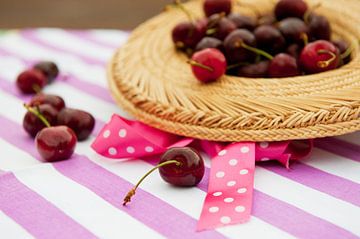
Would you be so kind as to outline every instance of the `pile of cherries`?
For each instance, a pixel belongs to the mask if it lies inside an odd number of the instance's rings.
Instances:
[[[35,139],[36,147],[39,153],[44,160],[48,162],[53,162],[68,159],[73,155],[78,140],[81,141],[87,139],[93,130],[95,125],[95,120],[93,116],[87,112],[77,109],[67,108],[64,101],[60,96],[41,93],[40,90],[45,86],[53,81],[58,76],[59,72],[58,68],[54,62],[40,62],[31,69],[26,70],[19,75],[17,79],[17,86],[24,94],[32,94],[37,93],[28,103],[23,106],[28,110],[23,119],[23,127],[27,133]]]
[[[255,18],[232,12],[232,0],[205,0],[203,7],[206,17],[201,19],[193,20],[190,16],[190,20],[176,25],[172,32],[172,39],[177,49],[185,52],[191,58],[189,62],[197,79],[203,82],[207,82],[216,80],[225,74],[244,77],[261,78],[273,77],[277,78],[298,76],[306,74],[313,74],[335,69],[351,61],[351,46],[343,40],[331,40],[332,31],[331,26],[327,18],[314,12],[318,6],[309,7],[304,0],[279,0],[275,6],[273,13]],[[176,5],[189,14],[180,1],[176,1]]]

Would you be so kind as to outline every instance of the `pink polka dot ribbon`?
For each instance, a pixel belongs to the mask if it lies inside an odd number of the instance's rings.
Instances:
[[[306,156],[311,152],[312,146],[312,140],[303,142],[295,141],[269,142],[253,143],[249,142],[229,143],[227,144],[202,140],[198,140],[182,137],[156,129],[137,121],[131,121],[117,115],[113,115],[109,123],[105,125],[93,143],[92,148],[99,154],[106,157],[114,159],[128,158],[132,159],[158,155],[173,147],[180,147],[190,145],[206,153],[212,158],[209,184],[207,193],[200,218],[198,224],[197,230],[213,229],[217,227],[245,222],[249,220],[251,214],[253,186],[254,179],[255,161],[260,161],[277,160],[288,168],[290,160],[298,160]]]

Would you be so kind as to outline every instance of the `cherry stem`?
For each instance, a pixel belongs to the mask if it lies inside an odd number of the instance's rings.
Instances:
[[[189,11],[184,7],[183,3],[179,0],[175,0],[174,3],[175,6],[179,8],[179,9],[185,13],[190,22],[194,22],[193,17]]]
[[[127,194],[124,199],[123,204],[123,206],[127,206],[125,205],[130,202],[132,197],[135,195],[136,191],[136,190],[139,186],[144,180],[147,176],[148,176],[153,172],[159,168],[164,166],[172,164],[176,164],[176,166],[180,166],[181,164],[179,161],[175,160],[168,160],[170,161],[166,161],[160,164],[159,164],[147,172],[138,182]]]
[[[300,37],[303,41],[305,47],[309,42],[308,35],[306,33],[302,32],[300,36]]]
[[[193,60],[188,60],[187,63],[193,66],[196,66],[202,68],[211,72],[215,71],[214,70],[214,69],[210,67],[200,63]]]
[[[228,70],[230,70],[239,66],[244,66],[251,65],[249,63],[245,62],[241,62],[239,63],[233,64],[228,66],[227,69]]]
[[[318,8],[322,6],[322,4],[323,3],[319,2],[306,11],[303,17],[305,23],[308,24],[309,24],[309,18],[311,14],[312,13]]]
[[[255,53],[259,55],[263,56],[268,59],[271,60],[273,59],[273,56],[266,52],[257,48],[252,47],[246,44],[242,41],[238,41],[240,42],[235,43],[235,46],[239,47],[243,47],[245,49]]]
[[[209,22],[208,27],[208,29],[213,29],[216,25],[222,18],[226,16],[226,13],[224,12],[222,12],[218,14],[218,17],[213,20],[214,21]]]
[[[346,51],[342,54],[341,55],[341,59],[345,59],[346,58],[351,54],[354,49],[354,45],[352,44],[351,43],[350,47],[348,47]]]
[[[41,91],[41,87],[37,84],[33,84],[32,86],[32,90],[33,89],[35,93],[40,93]]]
[[[327,54],[331,56],[331,58],[327,60],[322,61],[318,61],[317,63],[318,67],[322,68],[326,68],[327,67],[336,59],[337,55],[334,53],[330,51],[326,50],[320,50],[316,53],[321,54]]]
[[[48,120],[47,120],[43,114],[41,114],[40,110],[37,108],[31,107],[28,105],[24,103],[23,105],[29,112],[33,114],[42,121],[43,124],[47,127],[51,127],[51,126]]]

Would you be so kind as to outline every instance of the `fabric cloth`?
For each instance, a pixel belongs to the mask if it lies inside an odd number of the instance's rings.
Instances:
[[[206,159],[206,174],[201,183],[195,188],[179,189],[165,184],[155,172],[140,187],[132,203],[127,208],[122,207],[123,196],[158,159],[113,161],[103,158],[90,149],[90,144],[114,112],[129,119],[131,117],[114,104],[107,89],[105,66],[116,48],[126,41],[128,33],[121,31],[94,30],[88,31],[68,31],[60,29],[31,29],[20,31],[9,31],[0,36],[0,181],[0,230],[2,238],[119,238],[124,236],[134,238],[337,238],[360,238],[360,134],[356,133],[339,137],[316,140],[314,153],[306,160],[290,165],[290,171],[277,163],[265,162],[257,164],[255,172],[253,213],[247,224],[231,226],[210,231],[196,232],[196,226],[207,189],[210,161]],[[19,93],[14,84],[18,73],[38,61],[47,59],[55,61],[61,69],[62,75],[55,83],[46,87],[44,92],[62,95],[68,106],[89,111],[97,118],[96,128],[90,139],[77,145],[76,153],[71,160],[51,164],[41,162],[33,141],[22,129],[22,118],[25,112],[21,104],[31,99]]]

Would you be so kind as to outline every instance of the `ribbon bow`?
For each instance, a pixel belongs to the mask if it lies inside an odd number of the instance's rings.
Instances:
[[[259,143],[249,142],[224,143],[186,138],[162,131],[151,127],[138,121],[128,120],[118,115],[114,114],[109,123],[105,125],[93,143],[92,148],[99,154],[106,157],[115,159],[126,158],[139,158],[152,156],[164,153],[168,149],[174,147],[182,147],[192,144],[207,154],[211,157],[211,165],[209,185],[207,193],[200,218],[198,222],[198,230],[212,229],[226,225],[231,224],[243,223],[249,220],[251,213],[255,163],[257,161],[262,161],[277,160],[288,169],[290,160],[298,160],[308,155],[311,151],[313,145],[312,140],[308,140],[301,143],[298,141],[264,142]]]

